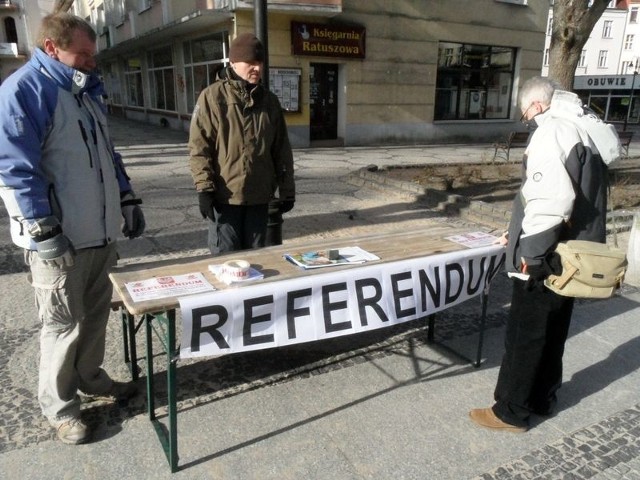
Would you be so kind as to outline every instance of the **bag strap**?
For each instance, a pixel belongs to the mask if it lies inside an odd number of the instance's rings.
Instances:
[[[553,275],[549,275],[548,279],[551,284],[559,289],[563,288],[575,274],[578,270],[578,268],[571,264],[563,265],[563,273],[559,276]]]

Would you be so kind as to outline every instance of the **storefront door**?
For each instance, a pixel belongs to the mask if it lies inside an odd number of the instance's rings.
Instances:
[[[337,139],[338,121],[338,64],[312,63],[310,65],[310,141],[329,140],[333,140]]]

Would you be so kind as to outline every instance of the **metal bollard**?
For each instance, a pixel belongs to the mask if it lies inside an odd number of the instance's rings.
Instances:
[[[282,245],[282,228],[283,218],[280,209],[280,199],[272,199],[268,206],[268,218],[266,238],[266,246]]]

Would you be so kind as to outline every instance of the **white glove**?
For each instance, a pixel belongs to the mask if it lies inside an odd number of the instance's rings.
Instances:
[[[122,228],[122,232],[127,238],[131,239],[136,238],[142,235],[145,229],[146,224],[142,210],[139,205],[142,203],[142,199],[137,199],[132,191],[125,194],[121,199],[121,210],[124,220],[124,224]]]
[[[34,240],[39,258],[43,260],[48,265],[60,268],[65,267],[70,267],[74,265],[74,260],[75,252],[69,239],[62,233],[62,229],[58,221],[55,217],[49,216],[41,219],[37,219],[27,227],[27,231]]]

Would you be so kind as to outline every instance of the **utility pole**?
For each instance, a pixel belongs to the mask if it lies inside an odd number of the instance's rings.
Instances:
[[[261,41],[264,46],[265,57],[264,62],[262,80],[264,86],[268,91],[269,87],[269,65],[268,32],[267,9],[267,0],[254,0],[254,12],[255,34],[257,38]]]

